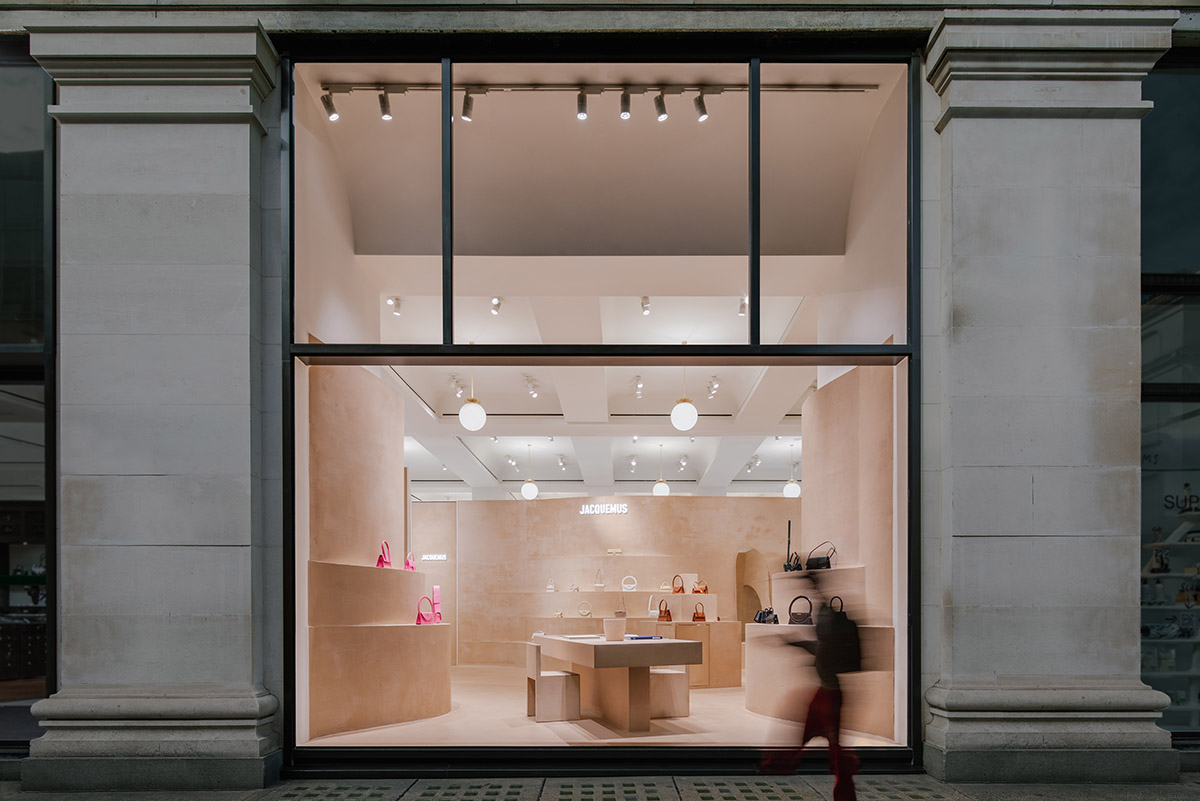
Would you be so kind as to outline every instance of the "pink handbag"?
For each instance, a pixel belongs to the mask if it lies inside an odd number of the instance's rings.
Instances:
[[[432,600],[431,600],[433,611],[434,623],[442,623],[442,618],[440,592],[440,585],[433,585],[432,590]]]
[[[389,568],[391,567],[390,553],[390,548],[386,540],[381,542],[381,555],[377,558],[376,567]]]
[[[418,602],[417,609],[416,624],[418,625],[435,623],[435,613],[432,600],[427,596],[421,596]],[[427,615],[421,611],[421,601],[429,602],[430,606],[430,611]]]
[[[408,552],[403,569],[410,571],[415,571],[416,569],[414,555],[412,552]]]

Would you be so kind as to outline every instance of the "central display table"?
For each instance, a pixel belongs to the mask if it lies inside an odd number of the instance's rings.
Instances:
[[[600,635],[584,639],[538,634],[532,640],[542,648],[543,656],[569,663],[571,671],[581,676],[581,706],[585,715],[602,718],[628,731],[650,731],[650,667],[655,666],[700,664],[702,660],[702,644],[697,641],[669,639],[607,641]]]

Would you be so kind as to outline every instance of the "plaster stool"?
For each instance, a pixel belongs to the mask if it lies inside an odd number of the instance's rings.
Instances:
[[[690,715],[689,677],[685,666],[651,667],[649,683],[650,718],[658,718],[685,717]]]
[[[541,647],[533,643],[527,643],[526,653],[527,693],[527,716],[534,717],[536,722],[580,720],[580,676],[576,673],[565,671],[541,671]]]

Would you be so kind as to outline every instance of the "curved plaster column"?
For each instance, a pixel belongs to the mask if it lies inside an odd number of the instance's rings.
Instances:
[[[60,102],[49,110],[59,123],[60,463],[59,693],[32,708],[46,730],[22,765],[25,788],[59,790],[171,787],[257,787],[278,771],[277,699],[264,688],[264,572],[275,557],[264,558],[264,509],[262,343],[261,323],[264,107],[274,87],[279,60],[259,26],[179,26],[144,23],[137,26],[72,26],[31,28],[31,52],[56,81]]]
[[[935,685],[926,692],[925,760],[930,772],[950,780],[1094,781],[1171,779],[1180,767],[1168,734],[1155,724],[1168,698],[1140,682],[1137,580],[1140,564],[1140,120],[1151,105],[1141,99],[1140,80],[1170,46],[1175,11],[947,11],[927,47],[928,78],[942,103],[935,125],[939,140],[941,247],[937,268],[942,310],[925,354],[936,390],[925,397],[943,445],[925,458],[939,461],[934,497],[940,493],[940,631],[929,633]]]

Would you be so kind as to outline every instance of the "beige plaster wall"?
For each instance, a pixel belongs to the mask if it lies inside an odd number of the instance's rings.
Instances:
[[[800,542],[800,499],[700,497],[622,497],[612,498],[464,502],[457,504],[459,633],[459,664],[520,665],[524,658],[521,646],[536,628],[546,628],[556,607],[578,622],[578,632],[591,631],[595,624],[579,620],[576,610],[580,601],[590,601],[595,617],[605,617],[618,602],[621,577],[635,575],[639,591],[622,594],[630,617],[646,617],[649,595],[660,596],[659,585],[677,573],[698,573],[717,597],[721,619],[736,619],[736,561],[740,548],[758,548],[771,568],[782,570],[788,519],[793,520],[793,543]],[[583,503],[628,503],[627,515],[579,515]],[[592,591],[597,568],[604,569],[606,592]],[[548,579],[554,578],[560,592],[546,593],[545,587]],[[623,556],[606,556],[608,548],[622,548]],[[581,586],[579,594],[565,591],[573,581]]]
[[[865,565],[864,609],[847,609],[862,623],[892,626],[893,592],[894,405],[894,368],[858,366],[817,390],[804,404],[802,418],[805,502],[802,512],[803,547],[809,548],[828,538],[837,548],[836,565]]]
[[[296,69],[297,79],[295,98],[295,209],[294,213],[295,303],[294,328],[297,342],[307,341],[311,335],[325,342],[373,343],[379,341],[380,292],[355,257],[351,211],[341,168],[326,130],[328,123],[317,99],[305,79],[306,67],[300,64]]]
[[[374,566],[381,540],[388,540],[395,548],[391,556],[398,569],[402,565],[406,507],[403,480],[403,401],[399,393],[368,369],[355,366],[322,366],[309,368],[309,391],[310,559],[344,564]]]
[[[410,547],[416,556],[418,569],[426,578],[424,591],[429,592],[436,583],[441,589],[443,619],[451,628],[451,640],[456,644],[451,659],[451,664],[457,664],[457,565],[455,556],[457,551],[457,505],[452,502],[415,502],[410,505]],[[447,554],[447,561],[420,561],[422,553]]]
[[[907,252],[907,84],[903,74],[892,87],[865,147],[855,179],[848,217],[844,262],[819,297],[818,343],[877,343],[906,341]],[[822,385],[846,371],[846,367],[818,367],[818,385]]]

